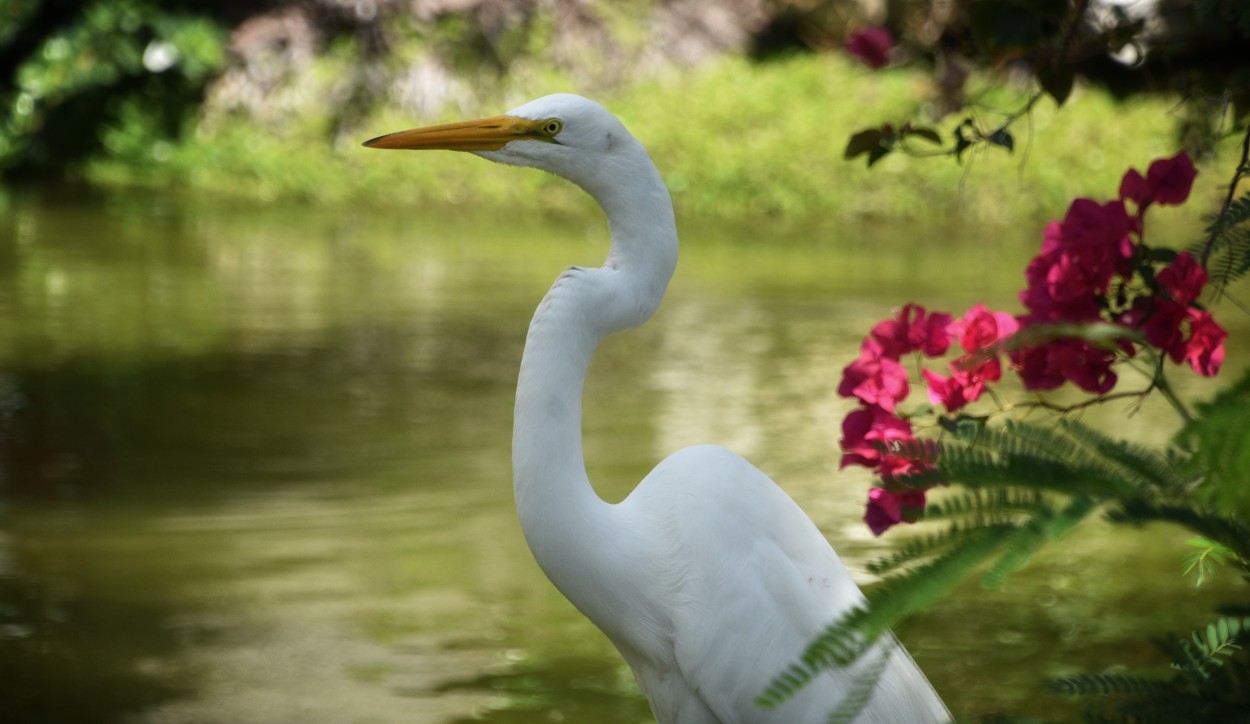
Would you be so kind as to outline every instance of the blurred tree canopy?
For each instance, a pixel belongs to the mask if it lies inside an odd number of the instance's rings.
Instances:
[[[324,110],[348,124],[370,106],[388,102],[380,74],[415,61],[408,55],[385,65],[377,59],[402,54],[406,39],[419,35],[441,71],[475,81],[488,76],[505,83],[516,61],[538,55],[586,82],[582,90],[622,83],[663,65],[691,65],[718,54],[743,54],[761,62],[796,52],[840,52],[849,33],[869,26],[884,26],[895,40],[891,60],[927,70],[933,78],[932,120],[965,108],[965,82],[974,71],[990,70],[1009,80],[1035,79],[1043,93],[1062,104],[1078,75],[1122,97],[1152,92],[1174,94],[1185,101],[1178,126],[1185,145],[1196,151],[1250,112],[1250,4],[1242,0],[769,0],[638,0],[626,3],[588,3],[575,0],[360,0],[270,0],[266,2],[165,0],[0,0],[0,174],[58,173],[95,154],[158,159],[162,148],[195,128],[203,105],[215,103],[212,87],[231,75],[249,82],[250,106],[230,112],[259,113],[277,80],[263,69],[288,66],[279,76],[298,71],[297,56],[345,51],[333,41],[346,36],[359,59],[345,103]],[[222,93],[223,103],[236,103],[241,94]]]
[[[115,150],[126,145],[143,144],[147,146],[177,137],[183,130],[206,85],[222,65],[223,14],[213,18],[189,7],[196,4],[150,0],[101,0],[85,3],[62,0],[1,0],[0,5],[0,137],[0,167],[9,171],[55,171],[104,147]]]

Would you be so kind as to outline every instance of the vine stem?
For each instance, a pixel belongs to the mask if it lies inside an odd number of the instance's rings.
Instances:
[[[1211,233],[1204,245],[1201,263],[1203,270],[1207,269],[1208,261],[1216,239],[1222,231],[1220,221],[1228,213],[1235,196],[1237,188],[1241,181],[1250,171],[1250,124],[1248,124],[1242,142],[1241,157],[1230,183],[1219,214],[1213,224]]]

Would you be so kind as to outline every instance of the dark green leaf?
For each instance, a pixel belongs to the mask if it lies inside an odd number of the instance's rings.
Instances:
[[[1147,255],[1147,259],[1152,262],[1156,262],[1168,264],[1175,260],[1179,254],[1176,250],[1167,248],[1149,248]]]
[[[850,139],[844,153],[844,159],[852,159],[860,155],[872,152],[880,148],[884,135],[880,129],[867,129],[855,133]]]
[[[962,153],[973,144],[972,142],[960,134],[956,139],[955,154],[958,161],[962,161]]]
[[[940,134],[934,129],[926,127],[910,128],[905,129],[907,136],[916,136],[938,145],[942,143]]]
[[[1062,106],[1070,94],[1074,83],[1074,72],[1070,67],[1046,68],[1039,72],[1037,78],[1044,92],[1051,96],[1058,106]]]
[[[1010,133],[1004,128],[1000,128],[985,139],[992,144],[1000,146],[1011,152],[1014,150],[1014,140]]]
[[[1220,393],[1214,400],[1199,407],[1197,418],[1183,429],[1177,439],[1180,444],[1194,453],[1194,463],[1205,478],[1201,491],[1204,498],[1224,513],[1240,516],[1250,516],[1250,458],[1250,425],[1246,424],[1246,412],[1250,407],[1250,374],[1246,374],[1233,386]],[[1229,545],[1228,541],[1217,538],[1222,543]]]

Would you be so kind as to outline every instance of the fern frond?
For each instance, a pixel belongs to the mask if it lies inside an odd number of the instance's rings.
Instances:
[[[1117,466],[1126,479],[1135,479],[1152,487],[1168,491],[1178,491],[1184,489],[1192,480],[1192,476],[1181,468],[1178,461],[1164,454],[1134,443],[1109,437],[1091,427],[1073,419],[1064,419],[1059,424],[1070,437],[1081,443],[1100,456],[1102,464]]]
[[[1013,528],[979,528],[941,556],[904,574],[888,579],[873,591],[867,604],[856,606],[827,628],[806,648],[800,659],[772,680],[756,701],[761,707],[771,708],[786,700],[823,670],[849,664],[857,659],[879,638],[904,617],[927,609],[997,550]]]
[[[1013,436],[988,433],[983,438],[983,447],[971,448],[947,454],[940,459],[936,469],[937,479],[956,482],[971,488],[984,488],[1008,486],[1050,490],[1070,494],[1093,492],[1102,497],[1116,497],[1127,484],[1123,481],[1112,479],[1090,461],[1082,458],[1074,449],[1070,440],[1061,460],[1051,453],[1030,450],[1031,445],[1021,444]]]
[[[1218,662],[1218,656],[1230,656],[1242,647],[1238,641],[1244,638],[1243,634],[1250,628],[1250,618],[1222,617],[1208,624],[1204,630],[1195,631],[1193,635],[1195,642],[1207,657]]]
[[[1197,257],[1206,261],[1206,267],[1213,287],[1217,293],[1230,283],[1250,272],[1250,231],[1245,226],[1250,220],[1250,194],[1243,194],[1240,198],[1233,200],[1224,212],[1210,218],[1205,239],[1191,247],[1191,252]]]
[[[1250,617],[1227,617],[1222,617],[1191,633],[1189,638],[1168,637],[1154,640],[1155,646],[1174,660],[1171,667],[1179,671],[1201,690],[1212,678],[1215,667],[1223,666],[1226,660],[1243,647],[1250,629]]]
[[[1169,693],[1172,689],[1169,682],[1152,678],[1114,674],[1079,674],[1044,681],[1045,686],[1055,693],[1071,696],[1097,696],[1120,695],[1151,696]]]
[[[1184,559],[1182,575],[1195,574],[1195,587],[1201,587],[1209,579],[1214,579],[1218,566],[1225,565],[1227,558],[1236,556],[1234,551],[1215,541],[1199,536],[1187,540],[1186,545],[1199,549]]]
[[[825,631],[833,636],[834,646],[826,646],[824,635],[809,646],[802,659],[810,665],[825,666],[850,662],[840,656],[836,642],[845,638],[842,634],[848,630],[868,641],[873,641],[905,616],[925,610],[974,568],[994,553],[1011,532],[1012,528],[995,527],[977,529],[946,553],[918,568],[888,579],[873,590],[868,604],[855,610]]]
[[[1209,670],[1210,658],[1206,656],[1200,647],[1185,639],[1176,640],[1177,647],[1173,650],[1181,654],[1172,664],[1173,668],[1181,671],[1191,676],[1196,676],[1204,681],[1212,678]]]
[[[1109,512],[1107,518],[1113,522],[1139,525],[1146,522],[1157,521],[1172,522],[1220,543],[1235,553],[1241,560],[1243,566],[1250,562],[1250,525],[1237,519],[1186,505],[1159,503],[1143,500],[1122,501],[1120,507]]]
[[[1179,475],[1177,463],[1166,457],[1149,454],[1138,448],[1130,448],[1083,427],[1071,428],[1061,425],[1011,422],[1001,427],[984,429],[973,445],[946,444],[932,469],[917,473],[901,481],[910,486],[924,487],[947,482],[957,482],[973,489],[998,488],[1009,486],[1089,495],[1099,498],[1135,497],[1143,493],[1142,471],[1171,482]],[[1069,429],[1079,430],[1083,439],[1075,438]],[[1115,456],[1108,459],[1108,451]]]
[[[884,647],[879,650],[877,658],[866,670],[855,677],[850,689],[829,717],[829,724],[852,724],[859,716],[870,701],[883,672],[891,657],[897,650],[893,647]]]
[[[1211,279],[1215,280],[1216,290],[1220,289],[1225,285],[1243,276],[1250,264],[1250,228],[1236,228],[1224,232],[1219,239],[1220,253],[1208,262],[1208,272]]]
[[[1228,229],[1250,220],[1250,192],[1232,201],[1226,212],[1208,216],[1209,222],[1205,232],[1210,236],[1218,236]]]
[[[997,488],[988,490],[947,497],[939,501],[933,501],[927,504],[923,516],[923,520],[932,520],[981,517],[990,514],[1017,513],[1033,513],[1045,500],[1039,492],[1025,488]]]
[[[1008,576],[1024,567],[1028,561],[1047,540],[1044,532],[1045,520],[1055,514],[1048,509],[1038,513],[1028,524],[1018,527],[1006,542],[1004,552],[989,568],[982,576],[982,586],[991,589],[1001,587]]]
[[[1082,495],[1073,497],[1069,504],[1061,510],[1046,526],[1045,533],[1048,539],[1057,540],[1065,536],[1091,513],[1097,506],[1097,502],[1094,498]]]
[[[952,548],[959,543],[987,528],[999,527],[1006,529],[1014,527],[1013,521],[983,519],[974,523],[954,521],[946,530],[909,539],[906,543],[883,558],[871,562],[866,565],[868,571],[878,576],[897,570],[922,559],[929,558]],[[926,508],[926,520],[929,512]]]

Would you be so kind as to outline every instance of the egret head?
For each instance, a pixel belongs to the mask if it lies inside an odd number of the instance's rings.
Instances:
[[[390,134],[367,141],[364,145],[371,148],[421,150],[438,149],[467,151],[496,162],[544,169],[584,185],[595,172],[625,148],[638,144],[615,117],[595,102],[577,95],[563,93],[546,96],[525,104],[502,115],[475,120],[414,129]]]

